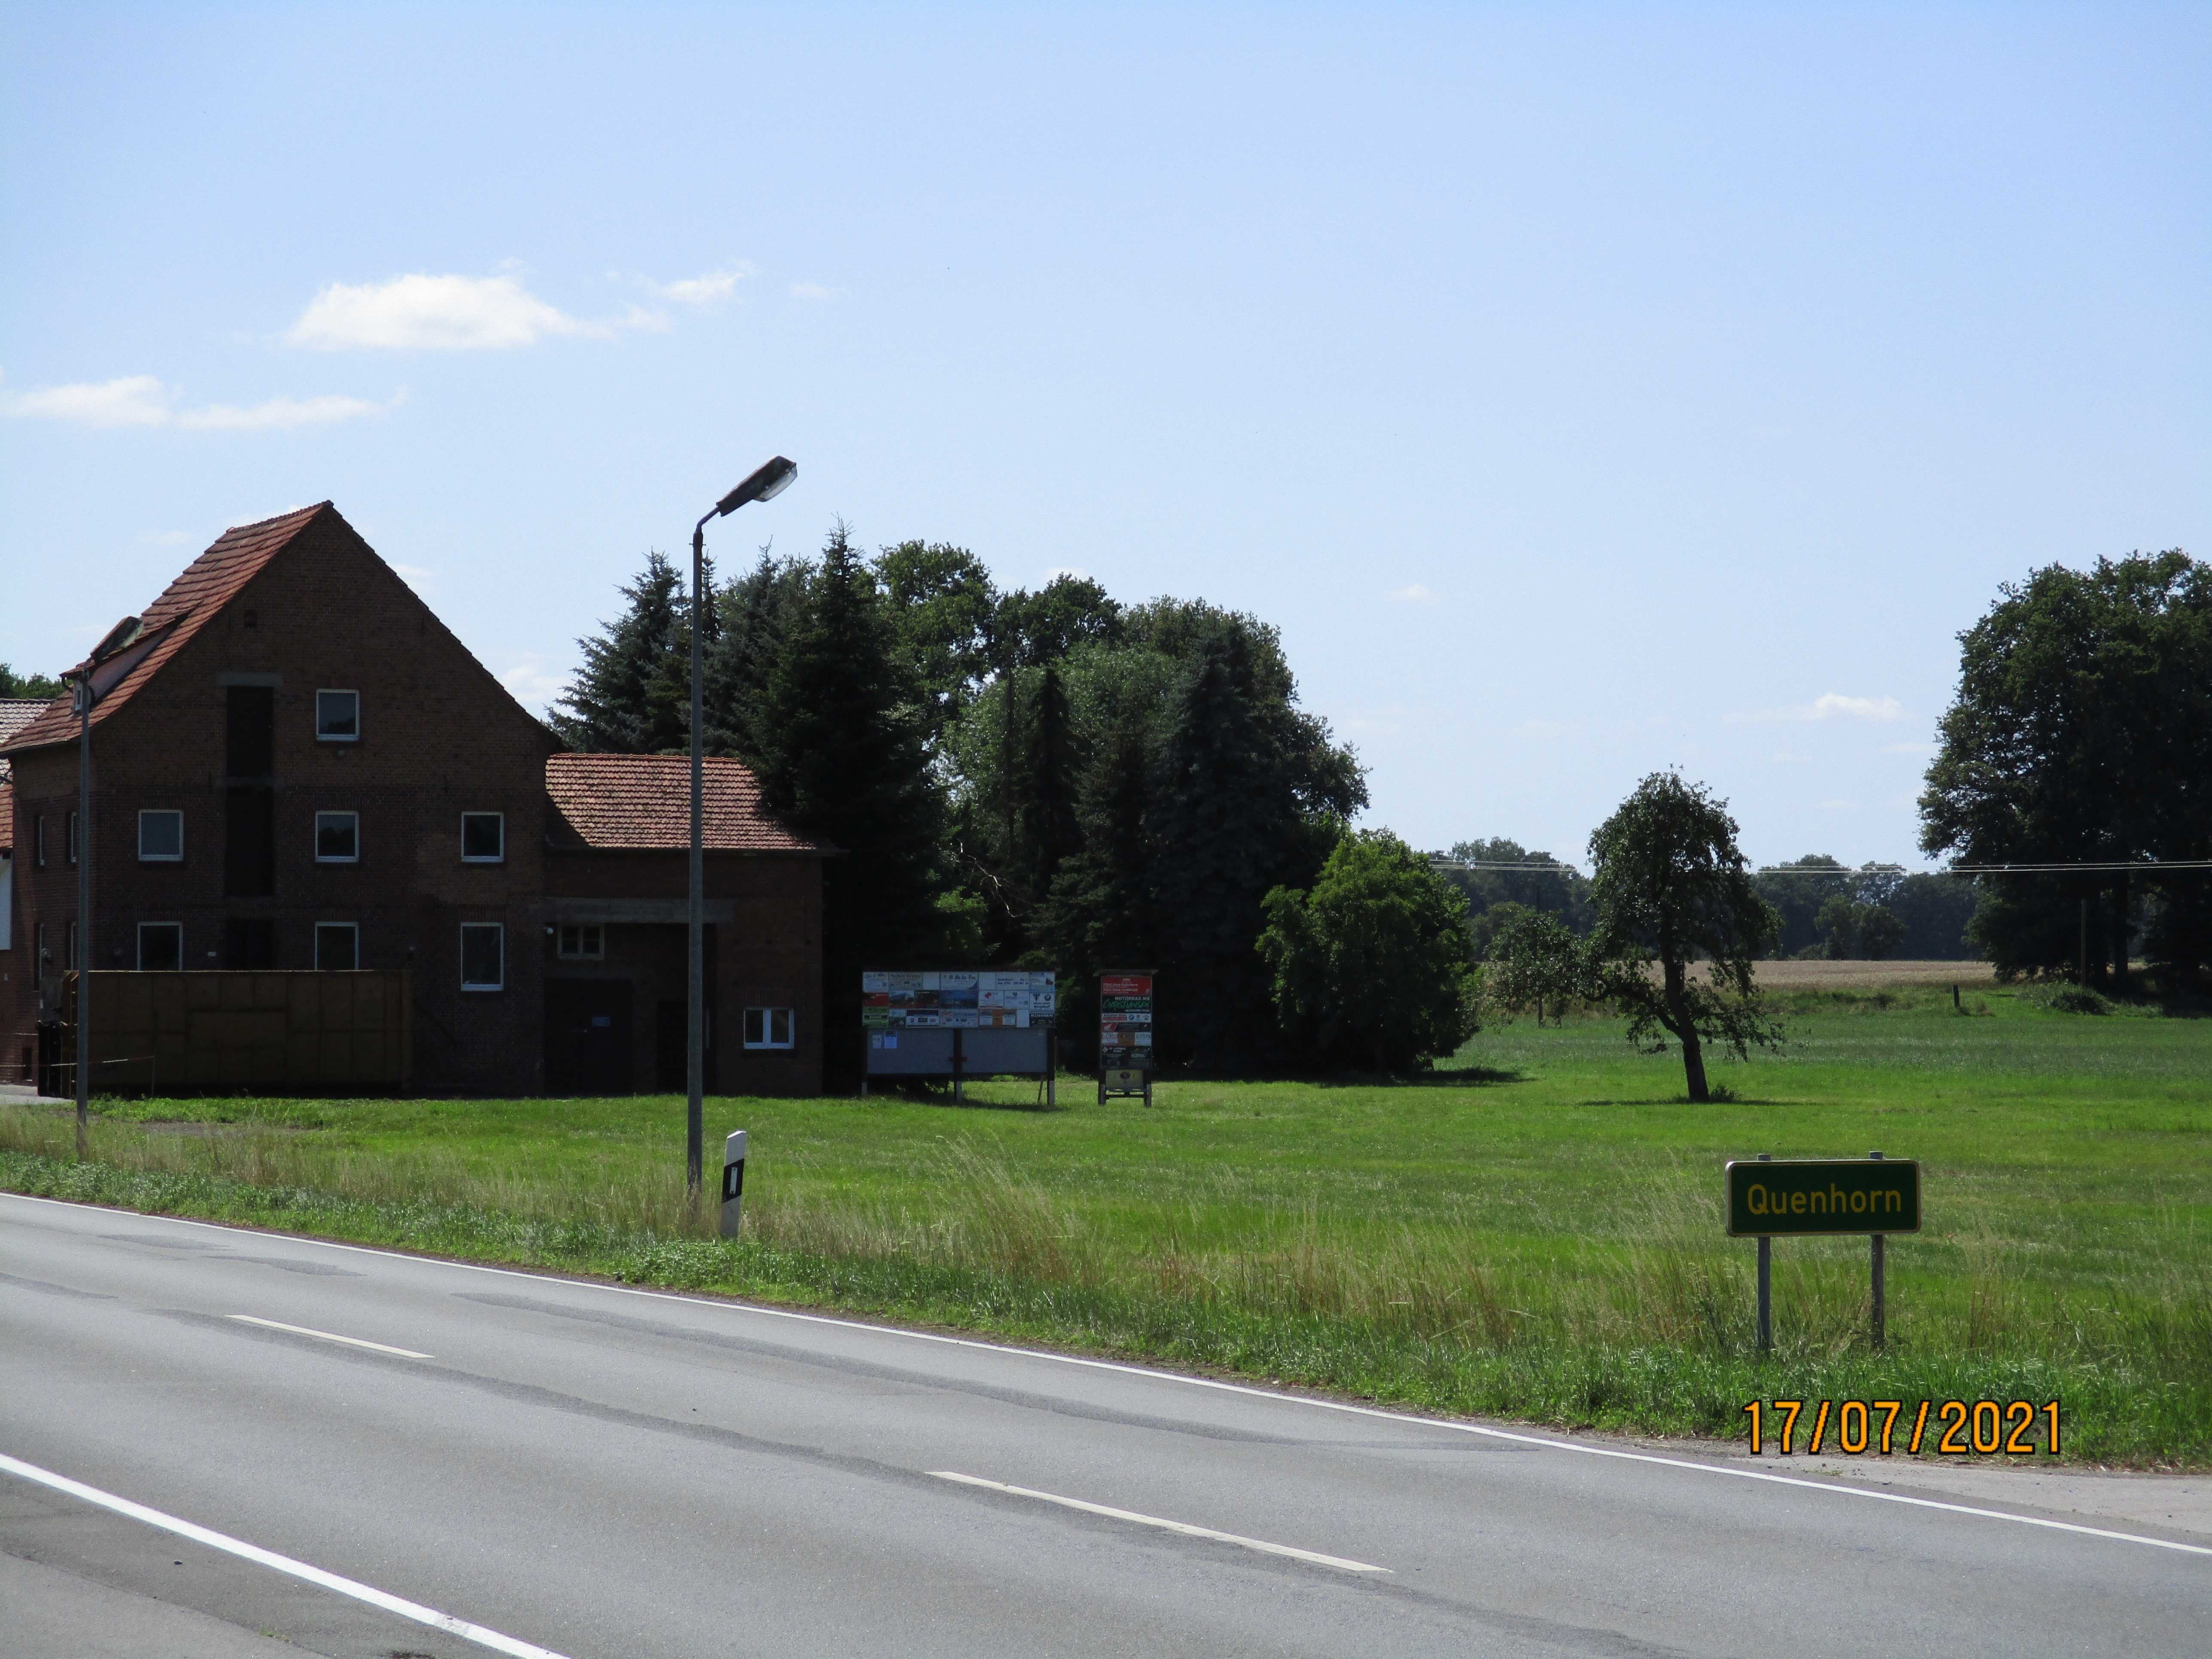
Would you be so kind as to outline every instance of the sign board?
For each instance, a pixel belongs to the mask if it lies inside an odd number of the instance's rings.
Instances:
[[[1861,1235],[1918,1231],[1921,1224],[1919,1167],[1916,1160],[1850,1159],[1847,1160],[1732,1160],[1726,1165],[1728,1233],[1732,1236]]]
[[[938,970],[867,970],[860,976],[864,1036],[863,1093],[869,1078],[950,1079],[957,1096],[967,1079],[989,1076],[1024,1076],[1044,1078],[1048,1099],[1053,1092],[1056,972],[1049,969],[945,969]]]
[[[1150,971],[1109,970],[1100,975],[1099,1010],[1101,1070],[1132,1066],[1150,1069],[1153,1064],[1153,976]]]
[[[1051,1024],[1056,1010],[1056,971],[1048,969],[951,969],[906,971],[870,970],[862,975],[863,1024],[871,1033],[930,1029],[972,1030],[1020,1029]]]

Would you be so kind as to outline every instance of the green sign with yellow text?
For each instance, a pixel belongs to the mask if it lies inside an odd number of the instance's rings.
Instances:
[[[1730,1161],[1726,1167],[1729,1233],[1733,1236],[1772,1236],[1911,1232],[1921,1226],[1919,1166],[1914,1160],[1886,1159]]]

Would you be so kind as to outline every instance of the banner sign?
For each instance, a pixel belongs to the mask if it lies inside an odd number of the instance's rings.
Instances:
[[[1153,1062],[1153,976],[1150,972],[1109,971],[1101,975],[1099,1000],[1101,1068],[1131,1067],[1150,1068]]]
[[[1731,1161],[1726,1165],[1728,1231],[1732,1236],[1787,1236],[1916,1232],[1921,1226],[1919,1167],[1916,1160],[1886,1159]]]
[[[963,969],[904,971],[869,970],[862,975],[863,1025],[872,1033],[886,1033],[905,1029],[999,1029],[1050,1024],[1056,1011],[1056,974],[1054,970]]]

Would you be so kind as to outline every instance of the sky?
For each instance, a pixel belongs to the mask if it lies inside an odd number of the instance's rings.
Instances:
[[[1200,596],[1278,626],[1305,703],[1360,752],[1378,825],[1424,848],[1498,835],[1579,862],[1590,832],[1646,773],[1674,767],[1729,799],[1755,862],[1815,853],[1917,865],[1918,785],[1957,675],[1957,635],[2032,568],[2180,545],[2204,557],[2212,504],[2212,9],[2200,5],[957,7],[13,3],[0,51],[0,659],[25,672],[64,667],[229,526],[329,498],[530,708],[552,702],[647,549],[681,552],[694,520],[771,453],[799,463],[789,491],[710,527],[721,568],[817,549],[836,520],[869,548],[915,537],[969,547],[1011,588],[1078,570],[1124,600]]]

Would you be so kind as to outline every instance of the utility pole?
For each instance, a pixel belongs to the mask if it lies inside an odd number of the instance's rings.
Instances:
[[[75,1008],[76,1034],[76,1154],[80,1163],[88,1158],[89,1069],[91,1065],[89,968],[92,959],[92,860],[93,837],[92,769],[89,726],[94,691],[89,662],[76,681],[76,702],[80,719],[79,803],[75,848],[78,874]]]

